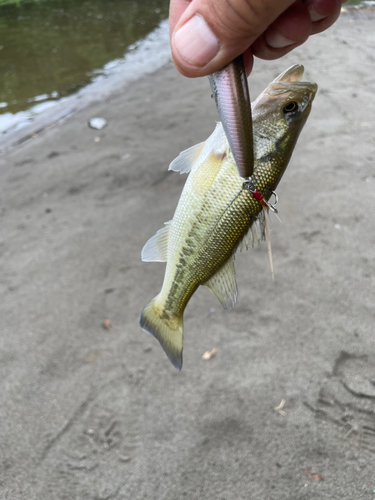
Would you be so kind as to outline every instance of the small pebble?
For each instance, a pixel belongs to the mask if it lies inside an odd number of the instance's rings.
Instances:
[[[99,130],[103,129],[107,124],[109,122],[103,118],[99,117],[95,117],[95,118],[90,119],[88,123],[89,127]]]

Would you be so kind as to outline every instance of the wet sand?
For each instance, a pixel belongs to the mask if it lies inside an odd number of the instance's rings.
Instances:
[[[142,308],[160,289],[165,265],[140,262],[141,246],[173,215],[185,178],[166,169],[181,150],[205,139],[212,132],[217,116],[207,80],[185,80],[171,64],[92,105],[0,157],[1,176],[0,313],[2,320],[0,343],[0,498],[15,500],[110,499],[289,499],[372,499],[375,488],[375,465],[374,218],[375,188],[374,155],[375,102],[374,97],[375,13],[362,10],[346,12],[331,30],[318,36],[283,59],[273,62],[257,61],[249,83],[253,99],[278,73],[297,61],[305,65],[307,78],[320,84],[312,112],[278,191],[281,223],[274,218],[272,240],[276,282],[271,281],[266,244],[236,257],[239,299],[234,311],[226,314],[210,291],[200,288],[189,303],[185,315],[184,367],[176,372],[154,338],[139,329],[138,320]],[[99,132],[88,127],[88,119],[98,116],[108,119],[108,126]],[[204,352],[216,347],[217,355],[209,361],[201,360]],[[110,332],[101,326],[106,318],[113,323]],[[281,412],[274,410],[285,399]]]

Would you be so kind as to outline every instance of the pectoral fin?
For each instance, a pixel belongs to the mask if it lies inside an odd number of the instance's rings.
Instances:
[[[149,239],[143,248],[141,255],[142,261],[147,262],[166,262],[167,258],[169,238],[169,232],[171,221],[166,222],[164,227],[157,231],[155,235]]]
[[[203,142],[191,147],[184,151],[180,153],[178,157],[170,163],[168,170],[172,170],[181,173],[179,174],[189,173],[192,167],[197,160],[199,156],[202,151],[205,142]]]
[[[207,282],[203,284],[212,291],[222,305],[224,309],[229,311],[235,306],[238,292],[237,291],[237,286],[235,274],[235,268],[232,256]]]
[[[259,245],[262,240],[265,240],[265,217],[263,209],[258,216],[258,218],[254,221],[249,230],[238,245],[237,250],[242,251],[244,247],[247,251],[250,245],[253,249],[256,243]]]

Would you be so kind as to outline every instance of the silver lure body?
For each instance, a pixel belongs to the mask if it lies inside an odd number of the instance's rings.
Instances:
[[[254,162],[253,133],[252,125],[251,104],[245,67],[242,54],[222,69],[208,76],[213,94],[221,121],[232,153],[240,176],[244,178],[252,177]]]

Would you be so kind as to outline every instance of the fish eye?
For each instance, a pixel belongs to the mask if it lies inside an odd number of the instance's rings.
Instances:
[[[294,101],[290,101],[284,106],[283,111],[284,114],[291,114],[296,112],[299,108],[298,103]]]

